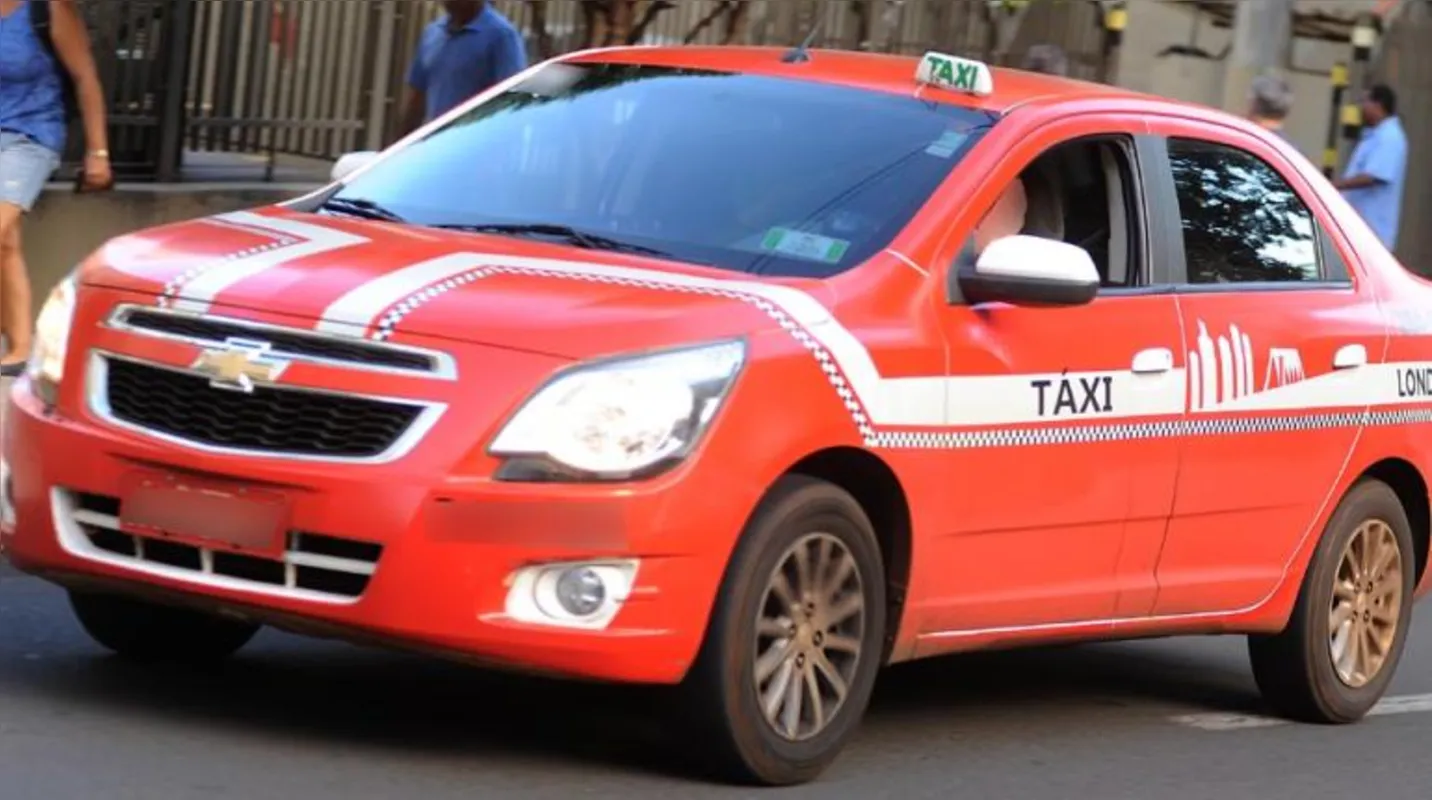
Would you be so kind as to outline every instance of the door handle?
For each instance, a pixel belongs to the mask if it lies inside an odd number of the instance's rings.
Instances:
[[[1344,346],[1337,351],[1333,360],[1333,369],[1345,369],[1358,367],[1366,365],[1368,360],[1367,350],[1363,344],[1352,344]]]
[[[1151,348],[1138,352],[1133,359],[1132,370],[1135,374],[1153,374],[1167,372],[1173,368],[1174,357],[1172,351],[1167,348]]]

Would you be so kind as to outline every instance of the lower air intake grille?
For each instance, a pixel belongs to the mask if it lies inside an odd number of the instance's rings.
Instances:
[[[202,548],[169,540],[131,535],[119,530],[119,499],[100,495],[75,494],[75,521],[94,547],[107,553],[143,563],[156,564],[193,572],[196,577],[213,576],[269,587],[354,599],[361,597],[375,572],[383,549],[379,544],[296,531],[290,532],[282,561]]]

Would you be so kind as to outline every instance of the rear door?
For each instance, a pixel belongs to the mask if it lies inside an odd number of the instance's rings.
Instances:
[[[1370,287],[1352,278],[1343,254],[1318,218],[1324,213],[1307,183],[1282,153],[1239,131],[1181,120],[1150,124],[1165,149],[1163,191],[1152,198],[1172,248],[1182,248],[1175,279],[1183,332],[1182,349],[1188,372],[1188,420],[1171,520],[1158,563],[1156,616],[1240,610],[1262,603],[1280,582],[1298,546],[1330,498],[1360,433],[1367,393],[1355,390],[1368,362],[1382,358],[1386,332]]]

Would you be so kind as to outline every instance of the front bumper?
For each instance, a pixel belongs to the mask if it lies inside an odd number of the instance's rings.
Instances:
[[[735,488],[671,476],[643,488],[499,483],[486,480],[435,480],[400,463],[360,468],[330,467],[202,453],[86,420],[67,419],[47,413],[22,378],[10,391],[4,443],[6,518],[0,526],[0,548],[19,569],[70,587],[93,585],[262,621],[286,629],[356,641],[388,644],[526,671],[623,682],[672,683],[683,678],[699,647],[724,565],[750,507]],[[137,545],[116,530],[118,497],[126,475],[139,468],[189,471],[283,489],[295,498],[290,528],[296,532],[284,556],[270,563],[238,563],[231,557],[169,545]],[[629,596],[605,628],[583,629],[522,621],[507,612],[515,575],[534,564],[633,558],[640,563]]]

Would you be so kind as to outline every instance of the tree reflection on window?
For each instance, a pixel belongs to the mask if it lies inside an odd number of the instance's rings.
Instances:
[[[1277,172],[1260,159],[1236,148],[1186,140],[1171,140],[1168,146],[1182,220],[1189,283],[1284,282],[1321,280],[1313,217],[1307,207]]]

